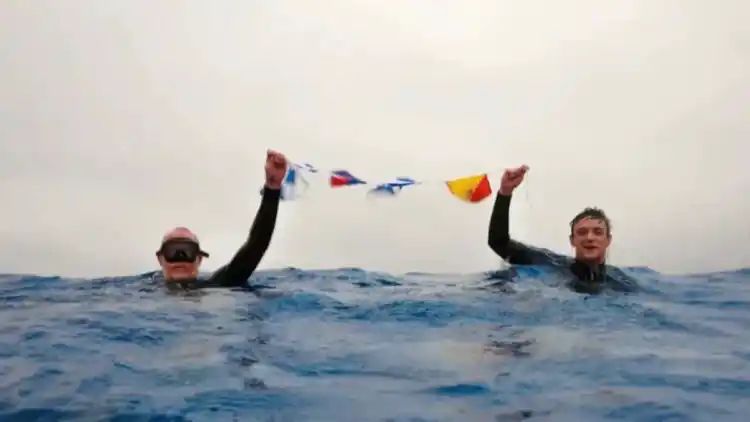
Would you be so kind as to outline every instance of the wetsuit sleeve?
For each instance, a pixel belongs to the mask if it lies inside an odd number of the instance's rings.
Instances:
[[[519,265],[540,265],[549,264],[557,261],[560,257],[548,250],[533,248],[511,239],[509,233],[509,210],[512,196],[506,196],[498,193],[491,216],[488,234],[488,244],[491,249],[510,264]]]
[[[275,227],[281,190],[265,188],[263,192],[262,201],[255,218],[247,239],[229,263],[215,272],[206,284],[212,287],[237,287],[246,285],[248,279],[256,269],[270,244]]]

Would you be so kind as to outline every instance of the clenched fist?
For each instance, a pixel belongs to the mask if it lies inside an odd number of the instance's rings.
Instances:
[[[502,177],[500,191],[501,195],[510,196],[515,189],[521,184],[524,179],[525,174],[529,171],[529,167],[525,165],[517,168],[511,169],[506,169],[506,170]]]
[[[280,189],[284,179],[287,169],[287,161],[285,156],[278,152],[268,149],[265,167],[266,183],[266,187],[276,190]]]

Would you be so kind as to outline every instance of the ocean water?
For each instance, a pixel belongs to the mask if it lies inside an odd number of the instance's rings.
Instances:
[[[17,275],[0,275],[0,420],[103,420],[374,421],[582,421],[621,420],[646,421],[750,421],[750,270],[670,277],[645,269],[627,269],[645,289],[637,294],[580,295],[560,286],[562,280],[540,268],[525,268],[511,282],[496,274],[388,274],[352,269],[313,271],[290,269],[257,272],[251,279],[258,289],[215,289],[187,292],[168,292],[148,275],[89,280]]]

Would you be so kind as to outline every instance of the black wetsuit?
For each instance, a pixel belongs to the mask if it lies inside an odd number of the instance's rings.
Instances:
[[[247,239],[237,252],[229,263],[219,268],[208,279],[197,279],[174,282],[166,282],[167,286],[171,288],[189,289],[225,287],[246,287],[248,279],[253,273],[260,262],[270,244],[275,227],[281,190],[265,188],[263,192],[262,200]]]
[[[628,292],[637,290],[637,285],[634,280],[618,269],[604,264],[593,267],[587,264],[545,249],[531,247],[511,239],[509,233],[509,212],[511,197],[498,194],[492,213],[489,227],[488,240],[489,246],[500,256],[512,265],[538,265],[551,266],[569,271],[572,275],[568,286],[579,293],[598,293],[605,289],[609,289]]]

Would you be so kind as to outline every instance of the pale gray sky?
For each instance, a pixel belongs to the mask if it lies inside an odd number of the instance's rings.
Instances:
[[[666,272],[706,271],[750,266],[750,171],[747,164],[750,133],[750,3],[744,0],[704,1],[433,1],[385,2],[380,0],[272,1],[5,1],[0,7],[0,271],[82,276],[123,275],[156,269],[153,253],[165,229],[184,224],[197,231],[211,256],[206,271],[225,263],[244,239],[258,205],[265,148],[279,149],[296,161],[310,161],[324,168],[344,167],[371,181],[403,176],[441,180],[491,170],[496,187],[501,169],[524,163],[532,166],[529,178],[512,205],[512,234],[519,240],[567,253],[567,222],[588,204],[603,207],[614,220],[615,240],[610,253],[612,264],[645,265]],[[304,201],[282,204],[275,239],[260,268],[292,266],[307,268],[357,267],[388,271],[465,272],[498,268],[500,261],[485,244],[491,199],[475,206],[453,199],[440,185],[424,186],[387,201],[368,201],[364,188],[332,191],[324,184],[314,184]]]

